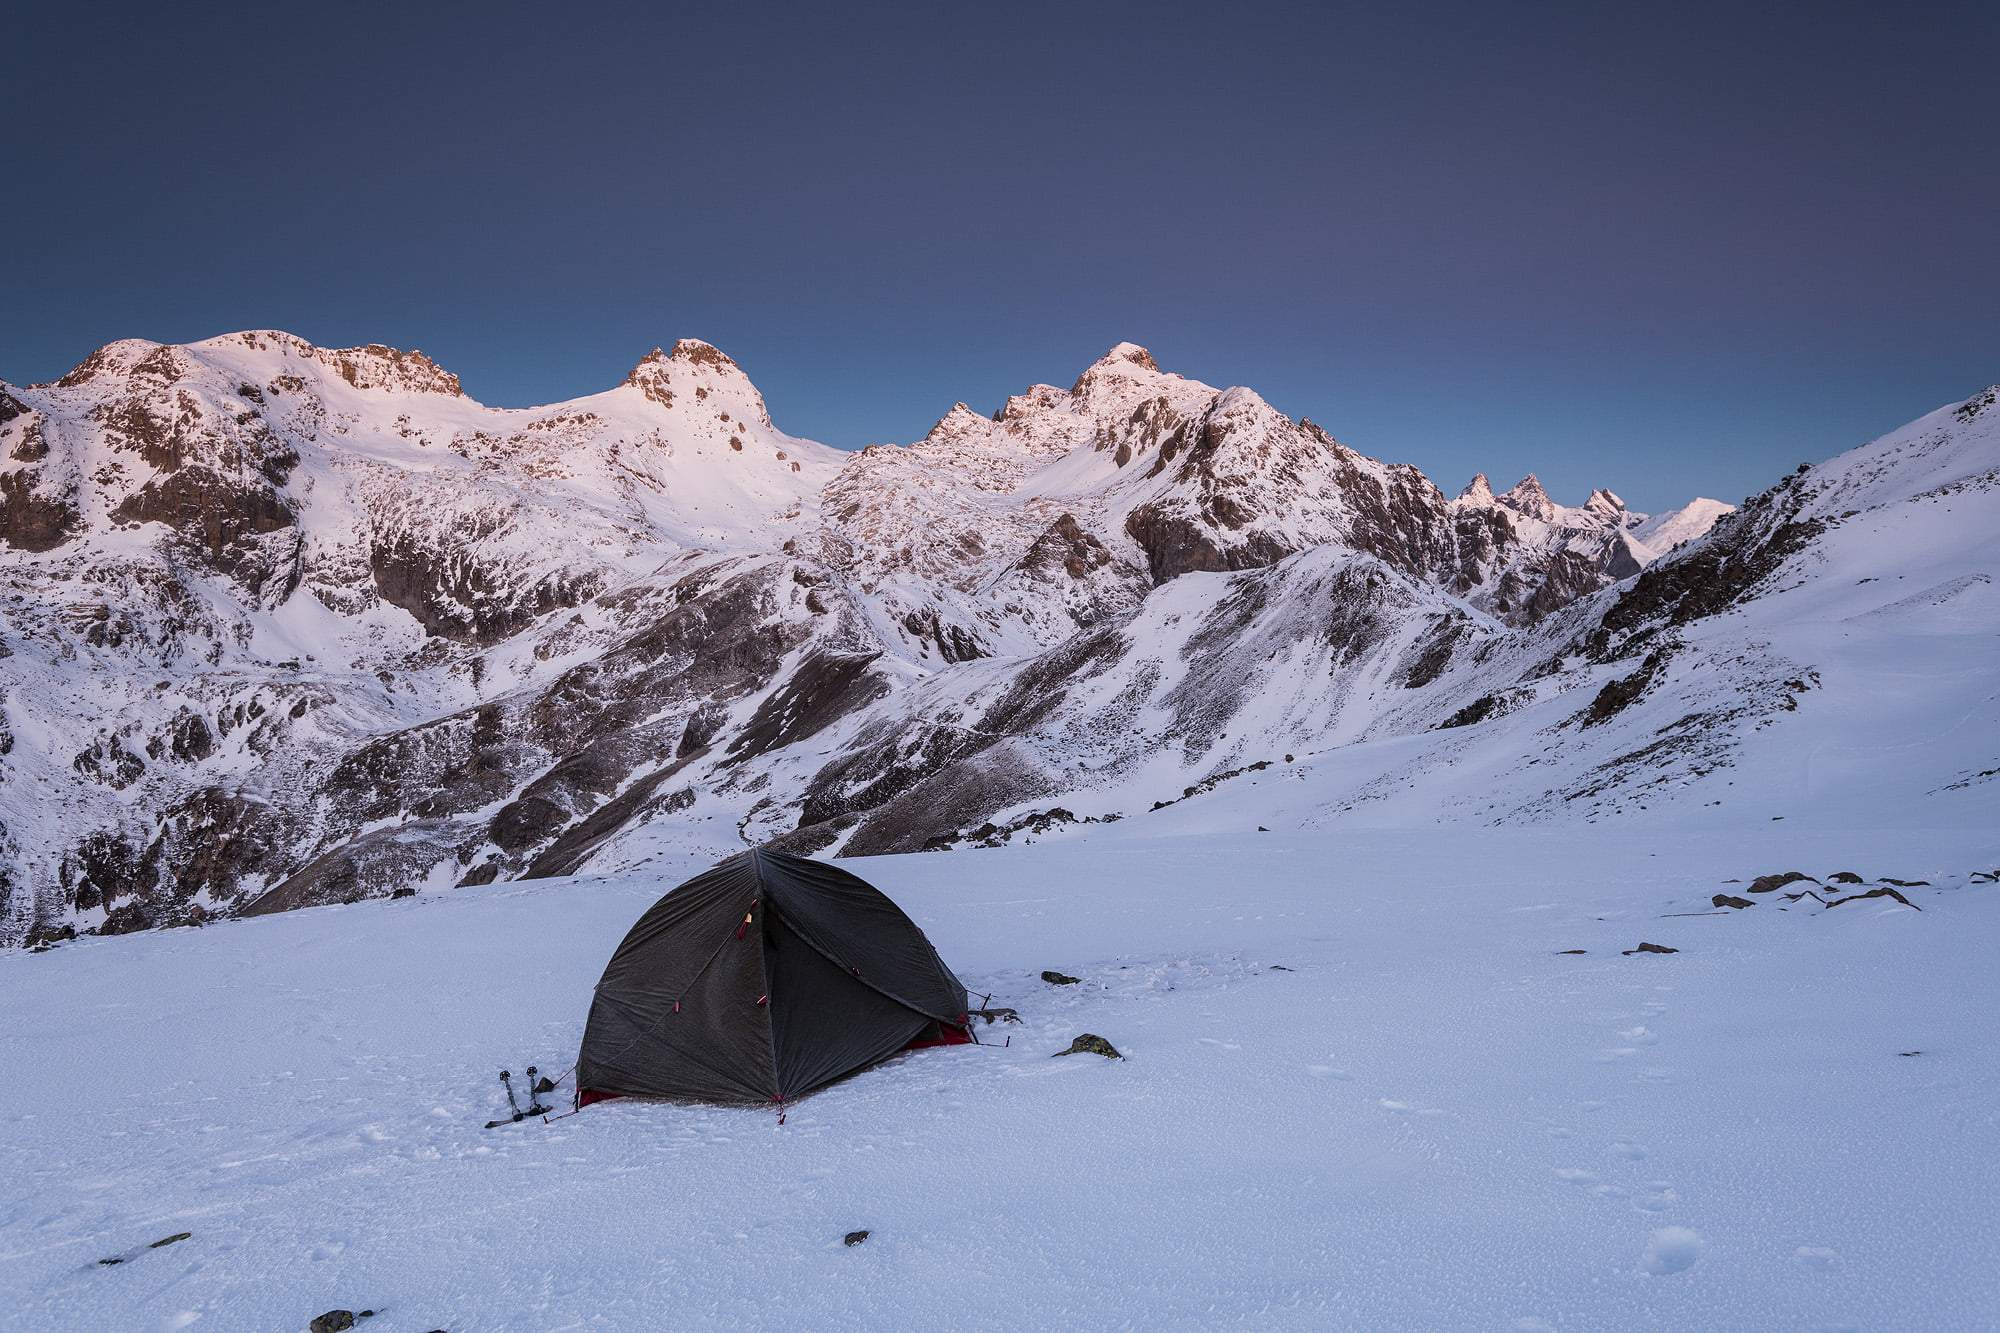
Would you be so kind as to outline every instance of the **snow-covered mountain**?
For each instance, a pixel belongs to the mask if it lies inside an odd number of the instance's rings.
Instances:
[[[420,352],[317,348],[284,333],[245,333],[185,346],[112,343],[53,385],[0,388],[0,616],[0,942],[74,928],[115,931],[500,878],[624,870],[659,856],[720,855],[749,841],[852,854],[1023,839],[1201,800],[1309,763],[1326,779],[1325,819],[1388,811],[1532,822],[1700,797],[1792,727],[1837,744],[1817,699],[1853,687],[1826,672],[1839,655],[1930,627],[1931,661],[1990,649],[1991,529],[2000,440],[1988,394],[1782,483],[1735,513],[1709,500],[1651,519],[1601,489],[1580,507],[1557,506],[1532,477],[1497,496],[1482,477],[1450,499],[1414,468],[1370,460],[1242,388],[1220,390],[1160,370],[1143,348],[1120,343],[1068,388],[1034,385],[989,417],[957,405],[920,442],[845,453],[780,433],[742,369],[704,342],[652,353],[609,391],[541,409],[487,409]],[[1850,628],[1819,646],[1793,646],[1778,618],[1804,604]],[[1961,738],[1933,751],[1940,785],[1985,769]]]

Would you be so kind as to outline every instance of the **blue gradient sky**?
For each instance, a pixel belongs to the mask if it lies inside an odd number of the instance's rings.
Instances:
[[[948,6],[316,7],[39,6],[12,19],[0,92],[0,378],[47,380],[116,336],[184,341],[244,327],[279,326],[321,343],[422,346],[488,403],[537,403],[607,387],[653,344],[699,335],[735,354],[764,390],[782,428],[845,446],[914,438],[958,398],[985,410],[1032,380],[1066,383],[1115,340],[1144,342],[1165,366],[1219,384],[1246,383],[1368,453],[1421,465],[1450,491],[1478,468],[1503,485],[1534,468],[1561,500],[1607,484],[1643,508],[1705,493],[1729,500],[2000,378],[1999,5],[1621,6]]]

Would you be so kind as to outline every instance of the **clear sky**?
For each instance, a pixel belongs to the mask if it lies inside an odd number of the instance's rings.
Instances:
[[[702,336],[745,364],[784,429],[844,446],[917,437],[957,399],[987,411],[1031,381],[1066,383],[1116,340],[1145,343],[1165,366],[1217,384],[1245,383],[1367,453],[1420,465],[1450,491],[1479,469],[1502,485],[1534,469],[1561,501],[1606,484],[1646,508],[1705,493],[1729,500],[2000,378],[2000,4],[1190,5],[1131,5],[449,5],[33,5],[11,12],[0,97],[0,378],[43,381],[118,336],[181,342],[245,327],[280,327],[329,346],[374,341],[427,350],[491,404],[539,403],[608,387],[654,344]]]

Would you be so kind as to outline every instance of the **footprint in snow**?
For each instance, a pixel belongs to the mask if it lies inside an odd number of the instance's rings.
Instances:
[[[1829,1247],[1801,1246],[1794,1251],[1794,1258],[1807,1267],[1823,1271],[1831,1270],[1839,1264],[1840,1257],[1837,1251]]]
[[[1657,1277],[1683,1272],[1693,1267],[1701,1258],[1705,1248],[1704,1238],[1694,1229],[1681,1226],[1668,1226],[1653,1231],[1640,1261],[1643,1270]]]
[[[1642,1212],[1657,1213],[1664,1212],[1680,1202],[1680,1196],[1669,1182],[1656,1181],[1647,1184],[1646,1193],[1634,1202],[1634,1208]]]
[[[1594,1185],[1600,1180],[1596,1173],[1580,1168],[1558,1168],[1553,1172],[1558,1179],[1567,1183],[1583,1186]]]
[[[1645,1159],[1647,1155],[1646,1149],[1639,1145],[1624,1141],[1619,1141],[1611,1144],[1608,1150],[1612,1155],[1629,1160],[1636,1161]]]

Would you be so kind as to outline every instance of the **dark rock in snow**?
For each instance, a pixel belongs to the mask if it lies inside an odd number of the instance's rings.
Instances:
[[[1747,891],[1751,893],[1768,893],[1794,882],[1802,881],[1819,882],[1812,877],[1797,871],[1789,871],[1783,873],[1760,876],[1753,881]]]
[[[864,1229],[847,1233],[843,1238],[843,1245],[850,1247],[860,1245],[868,1239],[871,1233],[869,1230]]]
[[[1642,953],[1661,954],[1671,954],[1679,952],[1677,948],[1659,945],[1648,942],[1641,942],[1636,948],[1622,951],[1625,956]]]
[[[158,1249],[191,1238],[191,1232],[182,1232],[167,1236],[150,1243],[148,1249]]]
[[[1049,970],[1041,972],[1041,979],[1050,984],[1057,985],[1072,985],[1080,983],[1080,978]]]
[[[1121,1059],[1125,1058],[1106,1040],[1094,1034],[1085,1033],[1078,1036],[1067,1050],[1055,1053],[1056,1057],[1079,1053],[1094,1053],[1109,1059]]]
[[[1864,878],[1852,871],[1841,871],[1828,876],[1826,882],[1830,884],[1861,884],[1865,882]]]
[[[393,899],[400,899],[412,897],[416,895],[417,891],[414,887],[404,886],[393,891],[390,897]]]
[[[1581,949],[1567,949],[1569,950],[1558,951],[1558,956],[1569,955],[1583,955],[1587,953],[1587,950]]]
[[[356,1316],[354,1312],[343,1309],[334,1309],[326,1312],[312,1319],[309,1324],[309,1333],[344,1333],[355,1326]]]
[[[1711,900],[1713,906],[1721,908],[1733,908],[1737,909],[1750,907],[1756,905],[1751,901],[1744,898],[1718,893],[1713,896]]]
[[[1829,908],[1846,903],[1868,899],[1888,897],[1917,911],[1923,910],[1908,900],[1898,889],[1886,887],[1878,887],[1864,892],[1830,900],[1826,904]]]
[[[1882,877],[1881,883],[1899,888],[1928,887],[1929,881],[1910,881],[1889,877]]]

